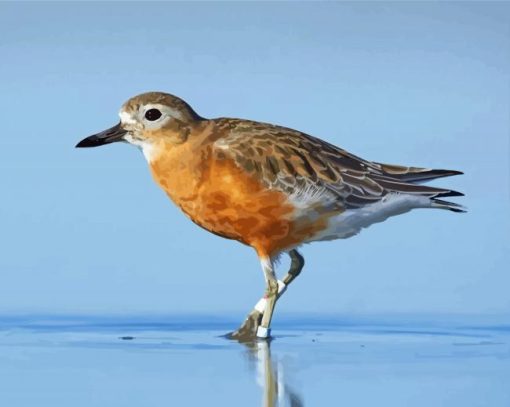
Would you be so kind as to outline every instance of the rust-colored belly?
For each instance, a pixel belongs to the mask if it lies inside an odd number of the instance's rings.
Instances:
[[[163,159],[152,163],[151,168],[155,179],[168,195],[186,214],[195,223],[211,232],[227,238],[234,239],[253,247],[260,256],[274,255],[281,251],[300,244],[326,226],[325,222],[317,221],[312,224],[295,220],[295,209],[283,192],[268,189],[257,179],[247,174],[228,159],[216,160],[211,157],[204,162],[202,154],[202,161],[185,165],[177,165]]]

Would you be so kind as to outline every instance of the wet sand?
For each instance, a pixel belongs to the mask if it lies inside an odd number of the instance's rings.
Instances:
[[[337,406],[510,406],[510,324],[500,320],[485,321],[436,319],[421,320],[400,318],[347,318],[296,317],[275,319],[275,339],[269,343],[264,341],[246,345],[224,339],[221,335],[236,327],[235,320],[199,317],[91,317],[20,316],[0,318],[0,406],[74,406]]]

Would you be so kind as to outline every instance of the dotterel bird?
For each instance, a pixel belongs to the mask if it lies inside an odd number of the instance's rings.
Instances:
[[[147,160],[155,181],[194,223],[219,236],[239,241],[254,248],[261,262],[266,282],[265,294],[232,337],[239,340],[269,337],[271,320],[276,301],[303,268],[304,260],[296,248],[305,243],[351,237],[370,225],[417,208],[438,208],[463,213],[462,206],[440,198],[464,195],[452,190],[419,185],[437,178],[460,174],[462,172],[390,165],[365,160],[322,140],[292,129],[254,121],[229,118],[206,119],[200,116],[182,99],[166,93],[151,92],[139,95],[127,101],[120,110],[120,122],[112,128],[81,140],[76,147],[92,147],[123,141],[139,147]],[[277,280],[273,261],[283,252],[291,257],[291,268],[282,280]]]

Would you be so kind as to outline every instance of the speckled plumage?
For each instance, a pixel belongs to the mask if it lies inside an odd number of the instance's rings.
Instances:
[[[274,125],[246,120],[221,118],[212,120],[224,135],[216,141],[215,146],[223,151],[248,173],[262,180],[268,187],[280,190],[289,195],[300,191],[309,190],[327,201],[331,201],[343,209],[357,208],[380,200],[389,193],[401,193],[422,195],[432,198],[446,196],[461,195],[455,191],[416,185],[411,182],[458,174],[459,172],[382,164],[365,160],[322,140],[292,129]]]

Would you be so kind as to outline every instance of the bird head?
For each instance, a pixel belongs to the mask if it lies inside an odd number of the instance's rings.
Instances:
[[[83,139],[75,146],[79,148],[88,147],[95,147],[121,141],[130,143],[142,149],[144,153],[156,143],[164,139],[177,143],[185,141],[192,125],[203,119],[183,100],[173,95],[159,92],[150,92],[135,96],[124,103],[119,112],[120,122],[106,130]]]

